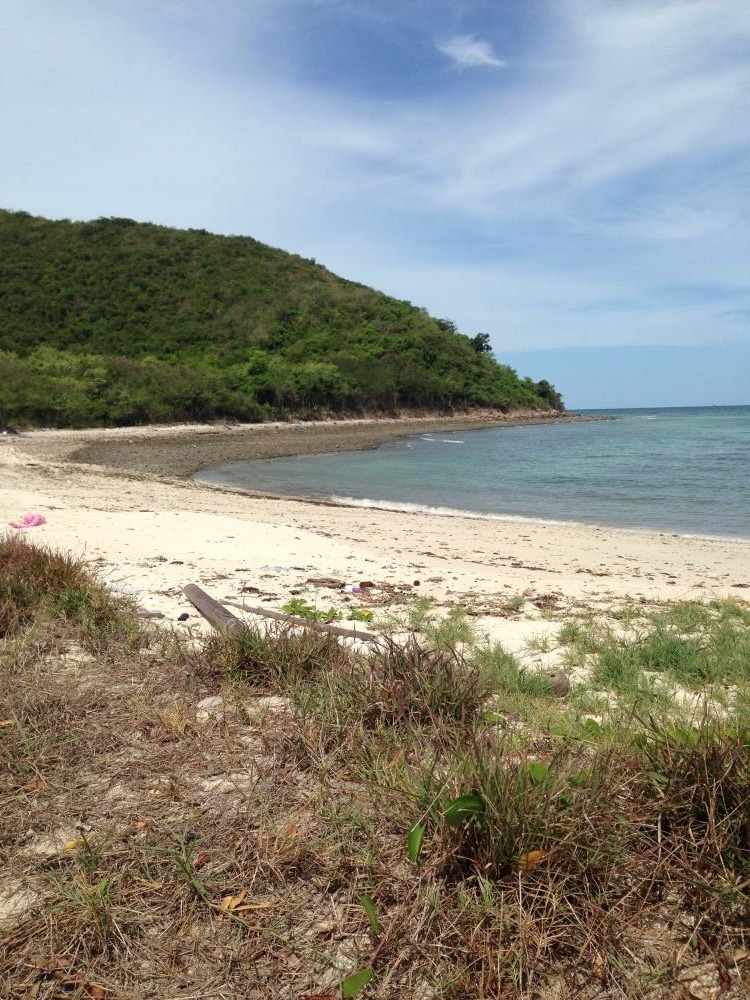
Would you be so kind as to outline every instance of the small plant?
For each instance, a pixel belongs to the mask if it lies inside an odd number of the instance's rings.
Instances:
[[[453,742],[471,732],[493,690],[490,674],[454,651],[428,648],[412,638],[403,645],[389,639],[363,658],[348,654],[348,660],[339,659],[337,668],[309,677],[309,681],[298,686],[295,693],[296,702],[303,715],[319,720],[328,745],[346,742],[358,734],[388,732],[391,727],[414,734],[414,729],[425,728],[431,730],[443,741]]]
[[[282,606],[282,612],[314,622],[331,622],[341,618],[341,613],[336,609],[331,607],[326,611],[317,609],[300,597],[296,597]]]
[[[421,632],[432,624],[432,617],[430,614],[432,607],[432,601],[429,597],[423,596],[419,596],[414,599],[409,606],[407,612],[407,625],[408,629],[414,632]]]
[[[746,878],[750,877],[750,841],[748,837],[747,803],[750,799],[750,731],[734,731],[722,724],[709,722],[699,727],[663,726],[650,719],[637,741],[647,761],[655,793],[661,799],[662,834],[674,830],[684,831],[701,856],[709,855],[712,863],[722,865]]]
[[[440,618],[435,612],[432,600],[424,595],[413,599],[407,609],[406,614],[385,616],[381,620],[383,632],[409,631],[422,634],[430,646],[437,649],[450,650],[460,644],[471,645],[476,641],[476,636],[463,608],[452,608],[444,618]]]
[[[504,879],[519,871],[530,871],[557,854],[559,866],[587,872],[588,877],[604,877],[604,866],[614,860],[620,848],[611,840],[602,843],[594,828],[601,822],[608,823],[603,811],[587,833],[579,820],[594,807],[603,807],[602,780],[604,757],[586,772],[580,769],[573,754],[566,751],[548,763],[514,753],[490,755],[474,749],[458,767],[451,780],[434,791],[434,775],[430,773],[423,791],[424,812],[440,840],[447,869],[455,874],[477,872],[494,879]]]
[[[411,722],[422,724],[448,723],[452,725],[471,726],[492,690],[489,675],[481,668],[471,664],[453,650],[427,649],[413,639],[402,646],[391,641],[372,655],[366,665],[368,679],[361,688],[361,713],[366,725],[404,725]]]
[[[25,537],[7,536],[0,539],[0,637],[18,635],[33,624],[48,622],[57,631],[67,626],[78,630],[81,642],[90,647],[95,647],[116,636],[137,644],[141,635],[139,624],[132,616],[132,601],[114,594],[98,581],[83,562],[68,555],[30,542]]]
[[[98,950],[103,951],[112,945],[120,933],[114,914],[114,906],[116,899],[117,878],[110,876],[103,876],[97,879],[80,870],[63,875],[49,874],[48,878],[68,914],[81,920],[85,928],[92,932]]]
[[[458,644],[470,645],[474,643],[476,639],[475,633],[463,609],[454,607],[443,621],[431,621],[424,625],[423,632],[426,638],[434,648],[447,650],[454,649]]]
[[[552,650],[554,645],[550,635],[540,634],[529,637],[526,643],[526,650],[531,653],[537,653],[544,654],[548,653]]]
[[[512,613],[517,613],[521,611],[526,602],[526,598],[522,595],[511,595],[504,600],[503,607],[505,611]]]
[[[280,626],[267,631],[252,627],[230,634],[216,634],[209,637],[203,648],[202,659],[217,670],[260,687],[287,689],[300,681],[348,662],[348,653],[332,636],[309,630],[297,635],[287,627]]]
[[[669,680],[695,691],[717,683],[744,684],[750,680],[750,611],[739,602],[723,601],[704,605],[693,602],[682,602],[665,611],[644,617],[642,612],[638,624],[624,637],[601,625],[575,622],[566,624],[560,632],[559,641],[587,659],[592,668],[592,681],[602,687],[624,695],[654,691],[647,675],[662,674]]]
[[[560,645],[570,647],[580,654],[593,654],[600,649],[603,639],[608,633],[603,631],[600,625],[588,619],[581,621],[568,621],[561,629],[558,635],[558,641]]]
[[[521,695],[534,698],[543,697],[551,697],[553,693],[552,684],[549,675],[536,671],[529,671],[520,664],[516,657],[506,651],[498,644],[485,644],[474,651],[472,659],[476,666],[483,670],[491,681],[492,686],[496,692],[505,695]]]
[[[364,608],[352,608],[349,613],[348,620],[371,623],[373,619],[373,613],[370,609]]]

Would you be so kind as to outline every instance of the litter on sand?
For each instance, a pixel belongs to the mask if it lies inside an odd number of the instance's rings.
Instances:
[[[23,529],[43,525],[46,523],[46,518],[39,513],[24,513],[21,517],[19,521],[9,521],[10,527],[17,529]]]

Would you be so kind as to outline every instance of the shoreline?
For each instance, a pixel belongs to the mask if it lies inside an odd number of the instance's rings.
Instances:
[[[664,531],[632,531],[577,523],[490,519],[344,505],[312,499],[261,496],[125,467],[76,464],[72,458],[82,447],[120,442],[142,454],[157,440],[176,439],[184,456],[199,435],[201,458],[219,436],[229,435],[246,451],[248,437],[269,438],[265,424],[251,430],[216,428],[127,429],[110,432],[45,431],[17,437],[0,437],[0,530],[26,512],[40,512],[48,523],[24,532],[28,539],[84,557],[112,588],[133,595],[145,610],[163,615],[176,629],[204,629],[181,591],[187,583],[197,582],[219,600],[246,600],[280,610],[296,594],[324,608],[337,603],[346,614],[356,599],[310,582],[316,578],[333,578],[349,584],[374,580],[383,611],[403,612],[416,596],[429,598],[440,615],[458,607],[465,610],[478,631],[522,657],[529,666],[554,665],[560,652],[555,638],[564,624],[582,613],[607,617],[625,606],[652,607],[681,600],[749,599],[750,569],[747,543],[734,540],[683,536]],[[387,432],[409,433],[416,425],[399,422]],[[304,441],[321,428],[304,425]]]
[[[15,438],[23,449],[25,442],[51,460],[98,466],[171,478],[188,478],[201,470],[242,461],[350,451],[363,451],[414,434],[432,431],[467,430],[552,423],[587,421],[591,417],[533,411],[503,414],[492,411],[478,411],[472,414],[444,417],[429,416],[298,422],[274,422],[258,424],[216,425],[195,424],[76,430],[32,430]]]
[[[365,511],[381,511],[401,514],[408,516],[475,521],[484,521],[526,525],[536,525],[610,531],[628,534],[651,536],[661,536],[668,535],[675,538],[723,542],[741,545],[750,545],[750,537],[740,536],[702,534],[691,532],[682,532],[664,528],[619,525],[602,522],[537,517],[515,514],[490,513],[456,508],[432,507],[416,504],[353,498],[319,497],[242,489],[193,477],[190,481],[201,487],[229,494],[273,501],[285,501],[337,509],[349,509]]]

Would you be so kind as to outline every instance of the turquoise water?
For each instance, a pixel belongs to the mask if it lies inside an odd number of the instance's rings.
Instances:
[[[577,423],[485,429],[415,436],[368,451],[237,463],[199,473],[198,480],[249,490],[336,500],[357,505],[445,513],[470,513],[487,517],[578,522],[750,540],[750,406],[736,407],[588,411],[611,419]]]

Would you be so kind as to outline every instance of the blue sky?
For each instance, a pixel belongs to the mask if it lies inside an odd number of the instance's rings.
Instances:
[[[555,381],[571,406],[750,403],[750,2],[744,0],[183,0],[0,0],[0,205],[53,217],[80,219],[112,215],[258,237],[451,319],[466,333],[489,332],[497,356],[530,376]]]

